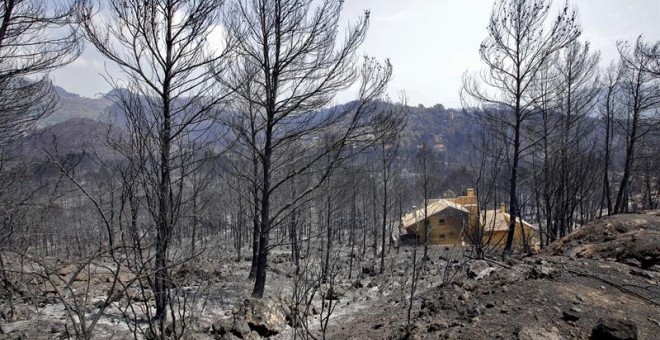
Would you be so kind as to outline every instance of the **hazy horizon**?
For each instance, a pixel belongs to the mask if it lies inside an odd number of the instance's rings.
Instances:
[[[492,7],[493,0],[477,0],[468,2],[457,0],[411,0],[404,3],[396,0],[360,0],[345,2],[342,20],[344,26],[356,20],[366,9],[371,11],[370,28],[365,42],[361,49],[362,53],[382,60],[389,58],[394,66],[394,76],[390,84],[388,93],[396,101],[399,92],[405,91],[409,105],[431,106],[438,103],[448,107],[460,107],[458,94],[461,84],[462,75],[467,71],[476,71],[483,67],[479,59],[478,51],[479,45],[486,37],[486,28]],[[570,4],[578,9],[583,30],[581,40],[590,42],[593,49],[601,51],[601,64],[605,65],[617,58],[616,42],[620,40],[633,40],[642,34],[647,42],[660,40],[660,2],[651,0],[624,1],[612,0],[579,0]],[[111,87],[103,77],[107,71],[114,75],[119,75],[118,69],[87,44],[85,51],[75,62],[51,73],[54,83],[73,93],[92,98],[109,91]],[[352,100],[352,91],[347,91],[336,96],[335,103],[341,103]],[[555,1],[555,7],[563,2]]]

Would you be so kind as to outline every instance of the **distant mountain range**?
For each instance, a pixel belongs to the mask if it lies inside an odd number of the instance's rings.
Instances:
[[[55,111],[39,121],[39,131],[29,138],[29,146],[41,148],[51,144],[53,140],[57,140],[60,152],[75,152],[90,144],[86,137],[94,135],[93,139],[98,139],[98,134],[107,131],[109,119],[116,107],[113,108],[113,92],[109,93],[99,98],[87,98],[67,91],[59,86],[54,89],[59,96],[59,103]],[[475,124],[471,122],[463,111],[459,109],[447,109],[440,104],[428,108],[421,106],[407,108],[408,114],[407,123],[402,134],[401,151],[409,154],[415,152],[418,146],[423,143],[437,151],[445,161],[460,164],[465,164],[465,158],[469,150],[468,136],[470,131],[475,129]],[[93,144],[98,144],[99,140],[95,140]]]
[[[95,98],[90,98],[84,97],[71,93],[60,87],[55,87],[55,91],[59,97],[59,102],[55,111],[49,115],[43,118],[39,122],[39,126],[44,127],[48,127],[68,120],[74,118],[85,118],[97,121],[104,121],[107,117],[107,111],[114,104],[107,97]]]

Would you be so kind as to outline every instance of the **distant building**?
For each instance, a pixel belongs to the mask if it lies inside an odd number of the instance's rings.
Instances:
[[[443,199],[431,199],[426,202],[427,207],[428,231],[429,244],[436,245],[464,245],[476,242],[479,238],[493,246],[505,246],[509,224],[511,219],[510,214],[506,213],[506,208],[503,203],[499,209],[487,210],[479,210],[477,197],[473,189],[468,189],[465,196]],[[424,229],[424,207],[414,210],[402,218],[402,234],[408,237],[415,236],[419,238],[420,242],[425,242],[426,236]],[[524,240],[526,244],[531,245],[535,237],[535,228],[529,223],[519,219],[515,230],[514,245],[522,245]]]
[[[428,230],[429,244],[462,244],[464,229],[470,214],[468,210],[463,206],[446,199],[436,199],[427,201]],[[421,242],[425,242],[426,234],[424,231],[424,207],[403,216],[402,223],[406,235],[417,235]]]

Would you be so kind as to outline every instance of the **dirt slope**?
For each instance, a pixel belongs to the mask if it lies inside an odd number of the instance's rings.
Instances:
[[[590,224],[561,240],[540,255],[511,261],[507,264],[478,261],[471,262],[451,284],[442,285],[421,295],[418,307],[414,309],[412,327],[406,328],[406,304],[376,306],[334,329],[330,339],[435,339],[439,338],[462,339],[541,339],[590,338],[593,330],[601,318],[613,318],[624,324],[634,324],[639,339],[657,339],[660,332],[660,299],[658,253],[660,245],[660,217],[644,215],[629,215],[605,218]],[[468,278],[467,272],[474,276],[480,272],[485,275],[481,278]]]

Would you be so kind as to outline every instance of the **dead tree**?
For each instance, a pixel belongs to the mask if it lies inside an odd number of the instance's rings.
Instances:
[[[552,181],[552,208],[547,207],[547,213],[552,215],[551,226],[553,239],[564,236],[572,231],[577,209],[582,201],[590,198],[595,179],[591,170],[594,167],[587,162],[595,152],[595,138],[590,124],[591,114],[595,106],[598,93],[598,71],[599,53],[590,52],[589,44],[576,41],[561,50],[553,65],[557,71],[555,90],[557,92],[555,110],[552,114],[556,116],[555,125],[551,129],[550,136],[543,136],[551,141],[549,152],[552,164],[546,164],[556,175]]]
[[[603,92],[600,103],[600,108],[601,118],[604,122],[604,137],[603,154],[604,159],[603,180],[603,189],[599,216],[602,216],[602,212],[605,208],[609,217],[613,212],[613,207],[610,169],[612,165],[612,145],[613,145],[615,121],[619,116],[620,105],[618,92],[620,84],[620,79],[622,75],[622,68],[617,64],[610,64],[604,73],[602,81]]]
[[[388,224],[391,224],[389,213],[392,203],[396,201],[391,199],[393,183],[396,179],[397,172],[396,169],[399,158],[399,150],[401,135],[406,123],[405,98],[400,105],[389,105],[381,110],[376,116],[375,123],[375,137],[379,142],[376,147],[376,151],[379,162],[378,174],[381,190],[381,194],[379,198],[381,211],[381,234],[380,273],[384,273],[385,265],[386,239],[392,235],[388,231]]]
[[[32,200],[42,187],[31,188],[26,181],[31,167],[24,166],[17,156],[17,147],[25,135],[34,128],[39,119],[51,113],[57,104],[57,96],[54,92],[49,77],[49,72],[70,63],[80,55],[82,46],[77,33],[70,25],[71,3],[65,2],[54,4],[36,0],[8,0],[0,2],[0,188],[0,256],[0,280],[12,314],[13,287],[7,277],[3,258],[3,254],[14,246],[13,233],[19,226],[28,224],[24,219],[27,214],[24,204]]]
[[[156,296],[156,314],[157,326],[152,333],[165,338],[167,309],[170,304],[168,264],[168,251],[181,211],[183,181],[195,166],[193,145],[206,142],[208,135],[203,132],[210,127],[210,121],[223,97],[213,82],[210,67],[221,64],[232,44],[230,40],[226,41],[222,50],[214,50],[209,44],[209,36],[218,25],[223,4],[222,0],[160,0],[144,2],[127,2],[105,1],[99,10],[90,0],[79,5],[78,19],[87,39],[101,54],[120,67],[125,77],[121,79],[110,79],[115,89],[115,100],[130,132],[126,142],[139,159],[140,183],[145,193],[156,234],[154,267],[155,272],[151,282]],[[97,10],[104,13],[96,16]]]
[[[16,180],[18,174],[12,173],[12,169],[18,169],[15,161],[13,165],[9,162],[15,159],[17,143],[36,125],[36,121],[55,110],[58,99],[52,88],[48,73],[73,61],[80,55],[82,46],[77,33],[70,25],[72,3],[63,2],[56,4],[48,4],[42,1],[30,0],[10,0],[0,3],[0,79],[0,186],[4,187],[0,195],[0,201],[7,202],[0,211],[0,218],[5,219],[4,213],[14,211],[12,202],[22,202],[26,197],[7,197],[12,193],[17,193],[23,190],[14,190],[13,184],[19,184]]]
[[[349,29],[346,39],[340,41],[338,24],[343,2],[325,0],[316,6],[309,0],[252,1],[234,0],[228,17],[227,32],[232,37],[240,37],[228,72],[216,79],[233,92],[235,102],[244,107],[251,107],[253,115],[238,108],[234,111],[246,120],[253,120],[256,131],[255,141],[248,145],[258,158],[258,189],[259,235],[255,285],[252,293],[253,297],[262,297],[265,289],[268,255],[270,248],[270,233],[290,210],[303,202],[322,185],[337,164],[355,150],[346,148],[350,142],[368,133],[372,119],[373,101],[383,93],[391,75],[390,63],[382,65],[368,58],[360,68],[356,60],[357,50],[364,40],[368,25],[368,13]],[[315,174],[312,182],[294,197],[286,198],[281,203],[273,200],[291,179],[311,173],[312,169]],[[323,110],[338,91],[348,88],[358,83],[358,100],[333,110]],[[287,164],[285,155],[292,145],[303,142],[306,147],[295,155],[293,164]],[[285,173],[280,170],[286,166],[289,171]]]
[[[469,161],[476,190],[477,202],[477,215],[475,220],[467,222],[475,224],[466,228],[465,234],[478,259],[483,258],[491,251],[502,245],[495,244],[492,231],[495,227],[496,219],[483,212],[490,207],[497,209],[501,198],[502,174],[505,167],[504,163],[506,146],[489,131],[481,131],[475,135],[470,135],[470,141],[474,150],[470,155]]]
[[[496,3],[493,8],[488,27],[488,36],[481,45],[479,51],[485,70],[475,76],[465,77],[462,92],[462,100],[465,107],[476,104],[486,107],[497,107],[503,114],[491,115],[492,110],[470,111],[476,113],[475,118],[481,122],[485,128],[497,126],[499,138],[503,139],[510,148],[509,157],[509,207],[511,219],[504,255],[510,253],[517,219],[521,217],[518,199],[519,169],[521,160],[528,149],[529,145],[524,134],[524,127],[533,116],[536,99],[531,96],[530,87],[538,80],[540,72],[546,65],[550,57],[576,39],[581,33],[575,12],[564,6],[552,22],[548,24],[551,0],[507,0]]]
[[[21,137],[26,130],[31,128],[38,119],[51,112],[55,107],[57,100],[48,76],[48,72],[68,64],[79,56],[82,46],[77,33],[70,25],[72,5],[67,3],[49,4],[36,0],[10,0],[0,3],[0,77],[0,162],[6,157],[7,148],[15,138]],[[43,32],[50,31],[49,35]]]
[[[424,241],[424,247],[422,261],[426,261],[430,260],[428,253],[430,233],[429,226],[428,206],[432,193],[437,186],[438,177],[436,173],[439,167],[439,161],[437,157],[433,152],[433,149],[425,144],[421,144],[418,148],[415,158],[415,166],[419,179],[417,185],[421,190],[422,202],[424,205],[423,237]],[[419,238],[420,231],[416,230]]]
[[[650,58],[645,52],[645,45],[639,37],[632,51],[626,43],[618,44],[623,72],[621,79],[621,89],[624,97],[625,113],[624,127],[626,143],[625,148],[625,158],[623,172],[617,192],[614,208],[614,214],[628,211],[628,192],[637,152],[638,143],[648,134],[658,128],[659,124],[657,116],[657,110],[660,105],[660,78],[648,70],[656,60]]]

